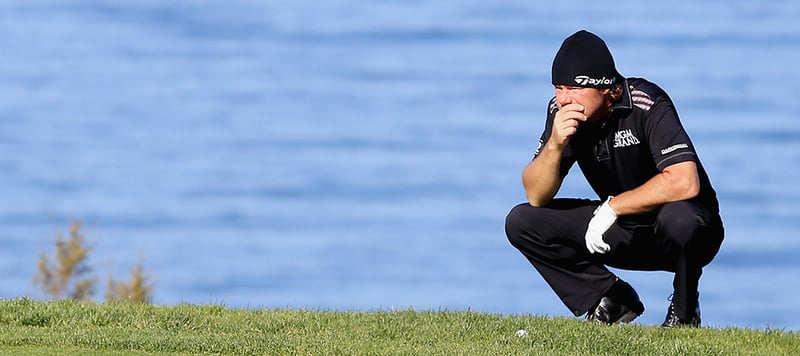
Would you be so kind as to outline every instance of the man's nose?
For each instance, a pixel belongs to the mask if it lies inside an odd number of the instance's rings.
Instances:
[[[563,105],[565,105],[569,104],[573,102],[572,98],[568,93],[564,92],[556,92],[556,97],[558,104]]]

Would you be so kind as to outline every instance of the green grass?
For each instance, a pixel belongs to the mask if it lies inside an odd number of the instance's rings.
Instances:
[[[555,318],[524,315],[511,316],[461,311],[379,311],[363,312],[268,309],[260,310],[228,309],[222,306],[192,305],[164,306],[128,304],[90,304],[67,301],[47,302],[19,299],[0,301],[0,354],[29,355],[75,354],[112,355],[140,354],[145,355],[175,354],[296,355],[369,355],[392,354],[425,355],[453,354],[462,355],[627,355],[727,355],[734,354],[783,355],[800,354],[800,334],[793,332],[740,329],[664,329],[652,326],[630,325],[607,326],[569,318]],[[527,330],[528,336],[519,337],[514,334],[519,329]]]

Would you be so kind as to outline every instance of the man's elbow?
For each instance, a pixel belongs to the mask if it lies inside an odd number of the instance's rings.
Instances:
[[[686,200],[694,198],[700,193],[700,181],[695,162],[683,162],[668,167],[663,171],[664,176],[667,180],[666,182],[671,188],[672,200]]]
[[[529,196],[527,197],[529,205],[533,207],[542,207],[548,204],[549,204],[551,199],[546,199],[538,197]]]
[[[694,180],[688,184],[686,190],[686,199],[690,199],[694,198],[699,195],[700,189],[700,185],[698,181]]]
[[[683,178],[680,183],[676,185],[676,189],[675,189],[677,200],[686,200],[694,198],[699,195],[700,189],[700,185],[698,177],[690,177]]]
[[[541,207],[545,205],[537,201],[529,200],[528,199],[528,204],[533,207]]]

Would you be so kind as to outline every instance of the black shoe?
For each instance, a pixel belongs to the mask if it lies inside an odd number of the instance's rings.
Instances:
[[[601,299],[597,305],[588,311],[586,318],[587,320],[596,321],[608,324],[627,323],[633,320],[644,312],[644,306],[641,302],[637,293],[629,284],[619,279],[617,280],[610,290]]]
[[[681,319],[677,314],[675,310],[674,303],[670,296],[670,303],[665,320],[661,326],[667,328],[678,327],[683,326],[696,327],[700,327],[701,323],[699,301],[698,301],[694,310],[691,316],[687,319]]]

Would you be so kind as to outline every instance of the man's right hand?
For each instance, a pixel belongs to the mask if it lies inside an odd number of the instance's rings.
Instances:
[[[562,155],[570,137],[576,133],[580,123],[586,121],[584,113],[584,106],[576,103],[570,97],[566,97],[559,103],[559,109],[555,115],[551,135],[547,142],[533,161],[528,164],[523,172],[523,184],[529,203],[533,206],[543,206],[549,203],[556,194],[562,183],[560,172]]]
[[[557,148],[562,149],[567,145],[569,138],[577,132],[578,126],[581,122],[585,122],[587,119],[584,113],[584,106],[579,104],[575,103],[570,99],[568,103],[561,105],[554,118],[552,135],[550,140]]]

